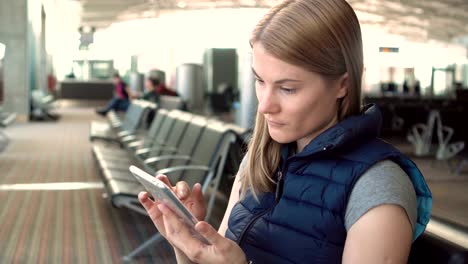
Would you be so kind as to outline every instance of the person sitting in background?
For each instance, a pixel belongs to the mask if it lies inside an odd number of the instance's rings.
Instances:
[[[158,101],[158,94],[156,91],[157,86],[160,84],[160,80],[156,78],[151,78],[151,77],[146,79],[144,85],[145,89],[141,99],[149,101],[156,102]]]
[[[115,86],[114,96],[104,108],[96,110],[96,114],[97,113],[104,116],[111,110],[116,111],[126,111],[130,103],[128,87],[126,83],[123,81],[118,73],[113,74],[113,79]]]
[[[178,96],[177,92],[169,88],[162,82],[156,87],[156,93],[159,95],[176,96]]]
[[[159,96],[163,95],[172,96],[177,96],[178,94],[174,91],[166,87],[166,85],[157,78],[153,77],[150,77],[145,80],[145,90],[142,96],[142,99],[155,102],[159,102]]]

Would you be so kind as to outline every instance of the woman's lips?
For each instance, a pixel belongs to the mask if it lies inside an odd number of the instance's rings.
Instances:
[[[282,126],[285,124],[283,123],[270,120],[267,120],[268,124],[271,126],[275,126],[277,127]]]

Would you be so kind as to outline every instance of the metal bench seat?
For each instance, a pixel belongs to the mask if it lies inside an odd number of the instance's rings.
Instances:
[[[135,163],[149,172],[154,173],[159,168],[163,168],[169,166],[168,159],[164,158],[160,158],[160,156],[173,155],[171,154],[189,155],[193,152],[198,142],[199,137],[207,123],[206,118],[199,116],[195,116],[189,120],[185,120],[184,122],[175,122],[174,126],[180,124],[180,130],[178,126],[173,129],[175,131],[170,131],[168,140],[166,145],[162,146],[158,145],[151,148],[142,156],[137,150],[136,155],[131,156],[124,161],[123,159],[115,159],[104,157],[102,157],[99,163],[100,168],[104,169],[120,171],[128,171],[128,166]],[[152,158],[145,159],[145,157],[150,157]]]
[[[4,112],[0,112],[0,127],[4,127],[4,128],[12,124],[16,119],[17,115],[16,113]]]
[[[3,112],[1,108],[0,110],[0,152],[1,152],[6,149],[6,148],[10,142],[10,139],[7,134],[3,132],[3,129],[7,127],[13,123],[16,119],[17,115],[16,113],[7,112]]]
[[[155,104],[144,101],[138,100],[134,100],[130,105],[126,113],[123,121],[119,122],[114,112],[109,112],[108,114],[110,121],[106,123],[107,122],[101,122],[93,121],[90,126],[90,132],[89,137],[91,141],[97,140],[101,140],[120,143],[120,139],[131,134],[135,133],[141,126],[143,122],[142,121],[148,114],[151,111],[155,111],[157,106]]]
[[[168,166],[153,173],[165,173],[173,183],[182,180],[187,181],[190,186],[197,182],[201,183],[204,194],[208,188],[215,190],[210,193],[207,211],[207,219],[209,219],[214,203],[216,193],[222,174],[228,151],[230,146],[236,139],[236,134],[221,122],[209,122],[202,117],[194,117],[187,128],[187,131],[194,131],[199,130],[200,135],[189,134],[183,138],[190,138],[190,141],[195,142],[189,152],[190,155],[171,155],[158,157],[167,161]],[[120,208],[123,207],[141,213],[146,214],[137,199],[138,193],[145,189],[140,184],[133,179],[127,167],[126,171],[107,169],[101,166],[102,177],[109,197],[113,205]],[[128,260],[135,256],[162,238],[157,234],[144,243],[134,251],[124,258]]]

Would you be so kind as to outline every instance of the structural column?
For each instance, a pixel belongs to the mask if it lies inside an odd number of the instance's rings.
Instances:
[[[29,112],[29,100],[28,47],[27,35],[28,27],[28,13],[27,9],[28,5],[28,0],[2,0],[0,3],[0,42],[4,43],[6,47],[4,62],[4,98],[3,107],[8,111],[12,111],[17,112],[19,116],[25,118]]]

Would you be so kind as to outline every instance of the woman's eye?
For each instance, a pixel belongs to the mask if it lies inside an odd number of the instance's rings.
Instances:
[[[259,84],[263,84],[264,82],[264,81],[260,79],[256,79],[256,82]]]
[[[291,94],[295,92],[295,89],[291,88],[281,87],[280,89],[284,92],[288,94]]]

